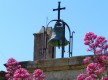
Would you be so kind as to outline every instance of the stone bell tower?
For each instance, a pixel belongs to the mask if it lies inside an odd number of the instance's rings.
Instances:
[[[55,53],[56,55],[56,47],[51,47],[53,46],[48,45],[48,40],[51,36],[52,32],[52,27],[48,27],[47,29],[43,26],[39,32],[40,33],[36,33],[32,34],[34,35],[34,62],[36,60],[49,59],[54,58],[56,57]]]

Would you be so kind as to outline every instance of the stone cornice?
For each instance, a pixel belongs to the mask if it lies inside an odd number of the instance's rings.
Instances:
[[[70,70],[83,69],[87,66],[83,64],[83,61],[84,57],[87,57],[85,56],[74,56],[76,57],[64,58],[52,59],[46,60],[48,59],[43,60],[29,61],[24,61],[19,63],[23,66],[21,67],[23,67],[29,70],[29,72],[34,72],[32,71],[36,69],[39,68],[45,71],[55,71]]]

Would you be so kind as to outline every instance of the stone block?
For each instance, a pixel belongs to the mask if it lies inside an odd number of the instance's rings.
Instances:
[[[69,60],[68,59],[70,58],[57,58],[59,59],[54,59],[53,62],[53,66],[64,66],[68,65]]]
[[[73,57],[69,58],[69,65],[79,65],[83,64],[83,61],[84,57],[82,56],[76,56],[78,57]]]

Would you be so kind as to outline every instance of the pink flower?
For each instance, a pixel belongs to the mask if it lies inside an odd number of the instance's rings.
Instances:
[[[86,33],[84,40],[84,41],[89,40],[93,41],[91,40],[96,39],[97,35],[96,36],[93,32],[90,32]]]
[[[10,76],[10,74],[8,73],[5,75],[8,79]]]
[[[93,74],[96,69],[96,67],[99,65],[96,63],[90,63],[87,67],[86,71],[87,71],[88,74]]]
[[[83,61],[85,64],[88,64],[88,65],[86,69],[88,76],[86,76],[86,78],[81,79],[84,80],[92,80],[96,79],[96,80],[101,78],[103,80],[108,80],[108,75],[103,77],[104,73],[105,75],[104,71],[105,71],[108,64],[108,42],[107,44],[108,40],[105,39],[105,37],[101,36],[96,37],[98,36],[96,35],[92,32],[87,32],[89,33],[86,33],[84,40],[84,44],[87,45],[88,45],[89,49],[88,47],[88,51],[90,51],[95,52],[93,53],[97,55],[93,55],[95,56],[93,58],[95,59],[91,60],[91,58],[89,57],[85,58]],[[92,61],[92,63],[89,62],[91,62]],[[90,63],[90,64],[89,64],[87,63]]]
[[[86,80],[84,79],[88,76],[87,75],[82,73],[83,74],[80,74],[77,76],[77,80]]]
[[[98,36],[96,40],[97,45],[98,47],[102,47],[104,43],[105,45],[106,42],[105,37],[101,36]]]
[[[18,69],[17,69],[14,74],[14,79],[17,79],[15,80],[19,79],[23,79],[27,80],[30,79],[30,75],[26,69],[22,68]]]
[[[84,64],[86,64],[90,63],[91,57],[87,57],[83,59]]]
[[[34,80],[44,80],[45,76],[43,73],[43,70],[39,69],[36,69],[33,74],[33,76]]]
[[[92,43],[88,46],[91,48],[95,48],[95,44],[93,43]]]
[[[89,33],[86,33],[84,40],[84,44],[89,46],[88,51],[93,51],[95,53],[93,54],[98,53],[99,53],[103,54],[107,52],[108,44],[107,45],[108,40],[105,39],[105,37],[101,36],[96,37],[98,36],[96,35],[92,32],[87,32]]]
[[[101,74],[105,71],[105,67],[102,67],[98,69],[94,72],[98,75],[99,74]]]
[[[20,62],[18,62],[13,58],[9,58],[6,64],[6,68],[7,68],[8,75],[10,75],[10,77],[8,77],[8,80],[12,80],[14,73],[17,69],[21,68],[21,65],[18,63]]]
[[[93,79],[98,77],[97,76],[96,74],[95,74],[90,74],[90,75]]]
[[[100,74],[104,73],[105,69],[106,68],[99,65],[101,64],[94,63],[90,63],[87,67],[87,69],[86,70],[90,77],[91,76],[93,78],[98,78],[96,77],[100,76]]]
[[[7,71],[11,73],[13,73],[17,70],[15,69],[18,69],[22,66],[13,58],[9,58],[6,64],[7,67]]]
[[[84,43],[85,45],[89,45],[90,43],[89,39],[88,41],[87,39]]]
[[[87,77],[83,80],[93,80],[95,79],[90,76]]]
[[[96,49],[95,53],[97,54],[101,54],[102,50],[103,49]]]
[[[103,75],[102,80],[108,80],[108,76],[106,76],[108,75],[104,76]]]
[[[107,44],[103,47],[107,49],[108,48],[108,44]]]
[[[108,57],[107,56],[102,54],[103,55],[98,56],[94,56],[94,58],[95,62],[99,64],[100,67],[105,67],[106,65],[107,63],[108,65]]]

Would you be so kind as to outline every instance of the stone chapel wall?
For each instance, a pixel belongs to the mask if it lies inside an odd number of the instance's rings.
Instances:
[[[21,62],[22,65],[23,63],[22,67],[26,68],[31,73],[36,69],[42,69],[44,71],[46,78],[45,80],[76,80],[76,79],[78,75],[78,74],[87,72],[85,71],[86,65],[83,64],[83,61],[84,57],[87,57],[85,56],[75,56],[77,57],[65,58],[51,59],[47,60],[43,60],[31,61]]]

